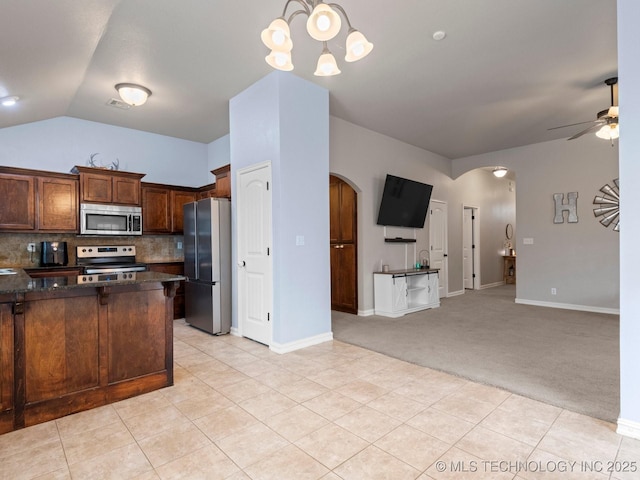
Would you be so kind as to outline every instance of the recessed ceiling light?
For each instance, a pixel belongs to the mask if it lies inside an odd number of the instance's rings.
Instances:
[[[19,98],[18,96],[8,96],[0,99],[0,104],[1,102],[2,106],[9,107],[14,105],[18,102]]]
[[[446,37],[447,33],[441,30],[433,33],[432,38],[437,41],[439,41],[443,40]]]

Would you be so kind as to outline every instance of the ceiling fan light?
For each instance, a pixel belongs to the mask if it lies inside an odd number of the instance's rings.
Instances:
[[[357,30],[352,29],[347,38],[346,45],[346,51],[345,60],[348,62],[353,62],[363,58],[371,52],[373,48],[373,44],[369,42],[363,34]]]
[[[307,30],[310,36],[316,40],[321,41],[327,41],[335,37],[341,29],[341,20],[339,15],[328,5],[324,3],[320,3],[314,8],[307,21]]]
[[[129,83],[119,83],[121,84],[114,85],[122,100],[128,104],[134,106],[140,106],[145,103],[152,92],[147,88],[140,85]]]
[[[291,60],[291,52],[289,51],[272,50],[269,55],[265,56],[265,61],[272,67],[278,70],[285,71],[291,71],[294,67]]]
[[[288,24],[284,18],[277,18],[271,22],[268,28],[264,29],[261,34],[261,38],[263,42],[268,48],[289,51],[292,49],[292,41],[290,35],[290,29]]]
[[[607,116],[612,117],[618,117],[619,115],[619,106],[611,106],[608,111]]]
[[[497,167],[493,170],[492,174],[498,178],[502,178],[503,177],[507,174],[508,170],[507,168],[503,167]]]
[[[8,96],[0,99],[0,104],[5,107],[11,107],[15,105],[18,102],[19,98],[18,96]]]
[[[619,124],[615,123],[605,125],[600,129],[596,133],[596,137],[607,140],[613,140],[619,138]]]

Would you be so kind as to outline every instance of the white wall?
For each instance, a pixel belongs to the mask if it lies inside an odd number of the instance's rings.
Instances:
[[[117,159],[120,164],[120,170],[146,174],[142,181],[175,185],[197,187],[202,186],[207,166],[207,145],[199,143],[146,132],[67,117],[60,117],[52,119],[0,129],[0,165],[67,173],[76,165],[85,166],[91,154],[98,153],[95,159],[105,167]]]
[[[505,228],[507,223],[515,224],[513,204],[513,192],[508,192],[508,180],[495,178],[490,172],[482,170],[472,172],[455,181],[450,178],[450,161],[444,157],[371,131],[331,116],[331,146],[330,169],[332,173],[348,181],[358,193],[358,309],[360,314],[371,314],[374,307],[372,272],[381,270],[381,264],[388,264],[393,269],[409,267],[416,262],[418,252],[429,247],[428,225],[423,229],[387,228],[387,236],[417,237],[417,244],[396,244],[384,242],[384,227],[375,225],[386,174],[391,174],[433,185],[432,199],[442,200],[448,202],[449,277],[448,288],[451,293],[464,291],[462,271],[462,225],[463,205],[478,207],[481,211],[480,219],[483,224],[481,285],[491,284],[502,280],[501,259]]]
[[[273,343],[284,346],[322,335],[331,335],[329,248],[329,200],[328,196],[329,164],[329,134],[328,91],[291,74],[273,72],[230,100],[230,140],[232,188],[235,192],[236,172],[243,167],[271,161],[272,171],[273,301]],[[304,245],[296,245],[296,236],[304,236]],[[233,326],[238,326],[237,314],[234,313]],[[235,220],[237,213],[232,202],[232,211]],[[237,280],[234,275],[234,291],[237,291]]]
[[[640,130],[640,60],[636,49],[640,43],[640,3],[636,0],[618,0],[618,57],[620,82],[619,97],[621,126],[620,149],[621,207],[620,269],[621,297],[620,347],[621,367],[621,410],[618,422],[618,432],[640,438],[640,348],[640,297],[638,293],[638,267],[640,263],[640,250],[637,245],[640,234],[640,215],[636,212],[640,201],[640,138],[637,134]]]
[[[211,183],[215,181],[215,177],[210,171],[229,164],[231,160],[230,147],[230,135],[228,134],[214,141],[207,145],[207,155],[208,159],[207,164],[207,169],[208,173],[207,178],[208,181],[205,184]]]
[[[452,166],[454,177],[474,167],[503,165],[517,173],[517,224],[515,249],[517,254],[517,301],[524,303],[542,304],[615,313],[619,307],[619,234],[602,226],[593,213],[593,200],[603,185],[618,177],[618,147],[589,134],[573,141],[558,140],[454,160]],[[555,210],[553,193],[562,193],[566,196],[567,192],[578,192],[578,223],[553,224]],[[534,245],[523,245],[523,238],[533,238]],[[551,287],[556,288],[557,295],[551,295]]]

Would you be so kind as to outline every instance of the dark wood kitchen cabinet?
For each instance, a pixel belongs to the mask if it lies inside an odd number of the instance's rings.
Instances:
[[[82,203],[116,204],[141,206],[141,179],[145,174],[95,168],[90,167],[76,166],[73,171],[79,173],[80,189],[80,198]]]
[[[163,263],[154,263],[148,264],[149,271],[164,273],[179,275],[184,275],[184,262],[167,262]],[[185,318],[185,304],[184,281],[180,281],[174,297],[173,308],[173,319]]]
[[[184,187],[177,187],[158,184],[142,183],[143,233],[170,234],[181,234],[183,231],[183,204],[195,201],[197,197],[197,193],[195,189]]]
[[[213,170],[210,172],[216,176],[215,189],[215,197],[231,198],[231,184],[230,169],[230,165],[226,165],[224,166]]]
[[[0,198],[2,198],[2,202],[0,202],[0,229],[14,231],[33,231],[36,227],[36,210],[35,206],[36,198],[35,190],[36,186],[35,178],[31,175],[16,173],[19,170],[10,168],[3,168],[0,172]]]
[[[0,435],[12,430],[14,421],[14,399],[13,395],[14,375],[14,345],[12,301],[12,296],[3,294],[0,298]]]
[[[4,199],[0,207],[0,229],[5,231],[77,233],[78,229],[78,181],[75,175],[14,168],[10,167],[1,167],[0,172],[0,198]]]
[[[78,232],[78,179],[65,176],[47,176],[45,177],[37,177],[38,206],[37,227],[38,231],[61,232]]]

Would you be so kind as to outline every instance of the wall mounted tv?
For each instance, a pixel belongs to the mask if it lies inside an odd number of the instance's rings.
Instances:
[[[415,181],[387,174],[386,178],[377,221],[377,225],[417,228],[423,228],[433,186]]]

